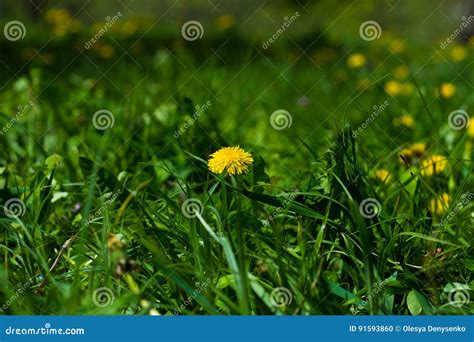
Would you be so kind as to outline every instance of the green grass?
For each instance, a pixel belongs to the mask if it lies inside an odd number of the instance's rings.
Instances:
[[[452,305],[454,296],[469,296],[473,285],[472,148],[474,141],[465,130],[455,131],[448,126],[448,114],[456,109],[473,110],[474,96],[469,82],[474,76],[470,64],[474,51],[468,47],[468,59],[458,62],[448,61],[448,51],[389,53],[383,43],[350,48],[330,47],[335,58],[322,62],[311,57],[319,53],[330,55],[326,47],[275,55],[250,48],[239,52],[237,62],[229,45],[220,56],[194,57],[188,49],[162,50],[147,54],[103,61],[81,53],[70,68],[31,64],[22,74],[4,80],[1,96],[2,126],[12,123],[0,138],[4,147],[0,153],[0,192],[3,205],[11,198],[20,198],[25,207],[19,217],[0,215],[0,299],[2,314],[159,314],[163,315],[250,314],[346,314],[473,314],[472,302]],[[221,147],[238,145],[253,154],[255,161],[248,175],[216,176],[207,170],[208,155]],[[439,153],[449,159],[445,171],[430,177],[421,175],[416,159],[409,167],[399,157],[400,150],[418,142],[427,143],[424,159]],[[409,66],[411,73],[401,82],[412,86],[411,94],[390,96],[383,89],[399,65]],[[281,108],[291,113],[292,125],[276,131],[270,123],[270,115]],[[114,126],[101,131],[93,125],[93,115],[99,110],[109,110],[114,116]],[[360,69],[349,69],[346,63],[349,51],[366,53],[369,62]],[[449,207],[439,214],[430,209],[430,201],[444,192],[451,196]],[[457,89],[453,98],[441,99],[436,90],[443,82],[453,82]],[[381,204],[374,215],[361,215],[360,205],[366,198]],[[386,107],[354,138],[353,132],[371,117],[374,105]],[[414,127],[396,126],[393,121],[405,113],[414,117]],[[189,127],[182,126],[194,115],[196,105],[203,107],[209,100],[209,104]],[[392,174],[386,183],[373,176],[382,167]],[[18,107],[32,101],[31,108],[11,123]],[[191,198],[199,210],[182,210]],[[366,90],[357,86],[362,79],[370,82]]]

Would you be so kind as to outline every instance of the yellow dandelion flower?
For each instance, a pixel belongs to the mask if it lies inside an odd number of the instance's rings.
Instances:
[[[363,79],[358,81],[357,88],[361,90],[366,90],[372,86],[372,82],[368,79]]]
[[[404,65],[400,65],[393,70],[393,76],[398,79],[402,80],[407,78],[409,74],[409,69],[408,67]]]
[[[402,116],[397,118],[393,121],[396,126],[404,126],[409,128],[413,128],[414,126],[414,120],[412,116],[410,115],[402,115]]]
[[[429,207],[430,211],[434,214],[440,216],[446,212],[449,207],[450,201],[451,203],[451,198],[449,194],[445,193],[442,194],[442,195],[435,199],[431,199]]]
[[[469,136],[474,138],[474,120],[470,120],[467,128],[467,132]]]
[[[222,15],[217,18],[216,23],[218,27],[219,28],[223,30],[229,29],[230,28],[234,26],[235,22],[235,17],[231,15]]]
[[[253,161],[252,155],[241,148],[237,146],[238,147],[226,147],[222,148],[210,155],[210,158],[208,162],[208,167],[210,171],[217,174],[222,174],[225,170],[230,175],[236,174],[247,173],[249,165],[251,165]]]
[[[422,157],[426,150],[426,143],[415,143],[409,147],[401,150],[400,154],[403,156],[403,160],[404,160],[411,163],[414,159],[418,159]]]
[[[390,47],[390,51],[396,54],[402,53],[406,49],[406,45],[404,41],[400,39],[395,39],[391,42]]]
[[[413,90],[413,86],[411,84],[407,83],[403,84],[397,81],[393,80],[392,80],[385,83],[384,88],[387,94],[392,95],[390,96],[403,95],[407,95],[411,94]]]
[[[388,182],[391,177],[391,176],[390,172],[386,169],[382,168],[375,171],[375,178],[376,178],[382,182]]]
[[[465,59],[467,55],[467,50],[465,47],[461,46],[455,46],[451,51],[451,56],[452,60],[456,62],[461,61]]]
[[[349,56],[347,60],[347,64],[350,68],[355,69],[363,67],[366,63],[367,60],[366,59],[365,55],[364,55],[360,53],[356,53]]]
[[[449,98],[453,96],[456,92],[456,88],[454,84],[450,83],[442,83],[439,89],[439,93],[442,98]]]
[[[433,156],[427,159],[422,161],[421,166],[421,174],[424,176],[431,176],[434,174],[441,173],[446,167],[448,163],[447,158],[441,155],[433,155]]]

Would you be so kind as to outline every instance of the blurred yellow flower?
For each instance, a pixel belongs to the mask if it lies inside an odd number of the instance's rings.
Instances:
[[[414,120],[412,116],[410,115],[403,115],[399,117],[394,119],[393,121],[394,125],[399,126],[404,126],[409,128],[413,128],[414,126]]]
[[[219,16],[216,20],[216,24],[219,29],[225,30],[230,28],[234,26],[235,22],[235,20],[234,16],[230,15],[221,15],[223,16]]]
[[[370,80],[366,78],[358,81],[357,88],[361,90],[365,90],[371,87],[372,83],[371,80]]]
[[[210,155],[210,158],[208,162],[208,167],[210,171],[217,174],[221,174],[226,170],[229,175],[245,173],[248,171],[249,164],[250,166],[253,162],[253,156],[238,146],[236,147],[226,147],[222,148]]]
[[[396,54],[402,53],[406,48],[406,45],[404,41],[400,39],[396,39],[392,41],[390,45],[390,51]]]
[[[450,83],[442,83],[439,89],[440,96],[443,98],[448,98],[452,97],[455,93],[456,92],[456,88],[454,84]]]
[[[105,59],[111,58],[115,53],[115,51],[114,47],[108,44],[104,44],[96,43],[94,46],[94,51],[101,57]]]
[[[439,196],[435,199],[431,199],[429,207],[431,213],[439,216],[445,213],[449,207],[450,201],[451,203],[451,198],[449,194],[445,193],[444,193]]]
[[[451,51],[451,56],[452,60],[456,62],[461,61],[465,59],[467,55],[467,49],[463,46],[455,46]]]
[[[82,27],[82,23],[78,20],[71,16],[69,12],[65,9],[60,8],[56,9],[51,9],[46,12],[45,17],[46,21],[53,26],[53,32],[55,36],[61,37],[69,33],[74,33],[79,31]]]
[[[403,95],[408,95],[412,93],[413,89],[412,85],[408,83],[401,84],[403,83],[393,80],[386,82],[384,88],[387,94],[392,95],[390,96]]]
[[[388,182],[391,177],[391,176],[390,172],[386,169],[382,168],[375,171],[375,177],[382,182]]]
[[[474,138],[474,124],[473,120],[470,120],[467,128],[467,132],[469,136]]]
[[[448,162],[447,158],[441,155],[433,155],[433,156],[422,161],[420,167],[422,177],[423,176],[431,176],[434,174],[441,173],[446,167],[448,163]]]
[[[415,143],[409,147],[401,150],[399,154],[403,157],[402,159],[409,163],[411,163],[417,159],[421,158],[425,152],[426,150],[426,143]]]
[[[402,80],[407,78],[409,74],[409,68],[405,65],[400,65],[393,70],[393,76],[398,79]]]
[[[366,56],[360,53],[356,53],[349,56],[347,60],[347,64],[350,68],[355,69],[363,67],[366,63],[367,61]]]

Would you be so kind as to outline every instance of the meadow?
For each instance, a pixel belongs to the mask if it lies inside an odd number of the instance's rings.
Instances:
[[[0,314],[71,315],[413,315],[474,314],[470,297],[473,287],[473,166],[474,122],[470,116],[474,107],[473,39],[450,38],[467,18],[459,19],[436,40],[428,41],[421,47],[407,35],[393,33],[374,20],[356,19],[348,41],[334,38],[323,29],[305,30],[304,23],[311,22],[310,8],[285,10],[285,17],[274,14],[274,25],[249,37],[238,30],[242,21],[228,13],[211,20],[176,20],[173,25],[162,25],[158,19],[134,18],[123,9],[107,11],[107,19],[88,24],[71,10],[55,7],[45,9],[39,22],[22,20],[26,35],[2,37],[0,111],[0,204]],[[197,21],[191,31],[184,30],[188,21]]]

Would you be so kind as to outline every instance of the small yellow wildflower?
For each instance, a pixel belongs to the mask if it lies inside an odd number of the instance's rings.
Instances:
[[[427,159],[422,161],[420,168],[421,168],[421,174],[424,176],[431,176],[434,174],[441,173],[446,167],[448,163],[447,158],[441,155],[433,155],[433,156]]]
[[[456,62],[461,61],[465,59],[467,55],[467,50],[465,47],[461,46],[456,46],[452,49],[451,54],[451,56],[452,60]]]
[[[405,65],[400,65],[393,70],[393,76],[398,79],[401,80],[405,79],[408,77],[409,73],[410,72],[408,67]]]
[[[401,95],[408,95],[412,93],[413,89],[412,85],[408,83],[403,84],[397,81],[393,80],[386,82],[384,88],[387,93],[388,94],[392,96]]]
[[[408,161],[406,162],[412,163],[416,158],[416,160],[422,157],[425,152],[426,148],[426,143],[415,143],[409,147],[401,150],[400,155],[403,156],[403,160]]]
[[[440,85],[439,92],[441,97],[446,99],[451,97],[455,94],[456,90],[456,88],[454,84],[450,83],[444,83]]]
[[[402,53],[406,48],[406,45],[404,41],[400,39],[395,39],[391,42],[390,47],[390,51],[396,54]]]
[[[394,96],[399,94],[402,88],[402,86],[400,82],[396,81],[388,81],[385,85],[385,90],[389,95]]]
[[[429,207],[431,212],[436,215],[440,216],[446,212],[449,207],[450,201],[451,203],[451,198],[449,194],[445,193],[442,194],[442,195],[435,199],[431,199]]]
[[[386,169],[382,168],[375,171],[375,177],[381,181],[382,182],[388,182],[391,177],[391,176],[390,172]]]
[[[216,20],[217,27],[223,30],[229,29],[230,28],[234,26],[235,22],[235,17],[231,15],[221,15],[223,16],[219,16]]]
[[[252,155],[238,146],[236,147],[226,147],[222,148],[210,155],[210,158],[208,162],[208,167],[210,171],[217,174],[222,174],[225,170],[230,175],[236,174],[247,173],[249,165],[251,165],[253,161]]]
[[[365,55],[358,53],[350,55],[347,61],[347,64],[350,68],[355,69],[363,67],[366,63],[366,59]]]
[[[393,123],[397,126],[404,126],[409,128],[413,128],[414,126],[414,120],[412,116],[410,115],[401,115],[403,116],[394,119]]]
[[[470,120],[467,128],[467,132],[469,136],[474,138],[474,121],[472,120]]]
[[[368,79],[363,79],[358,81],[357,88],[361,90],[366,90],[372,86],[372,82]]]

